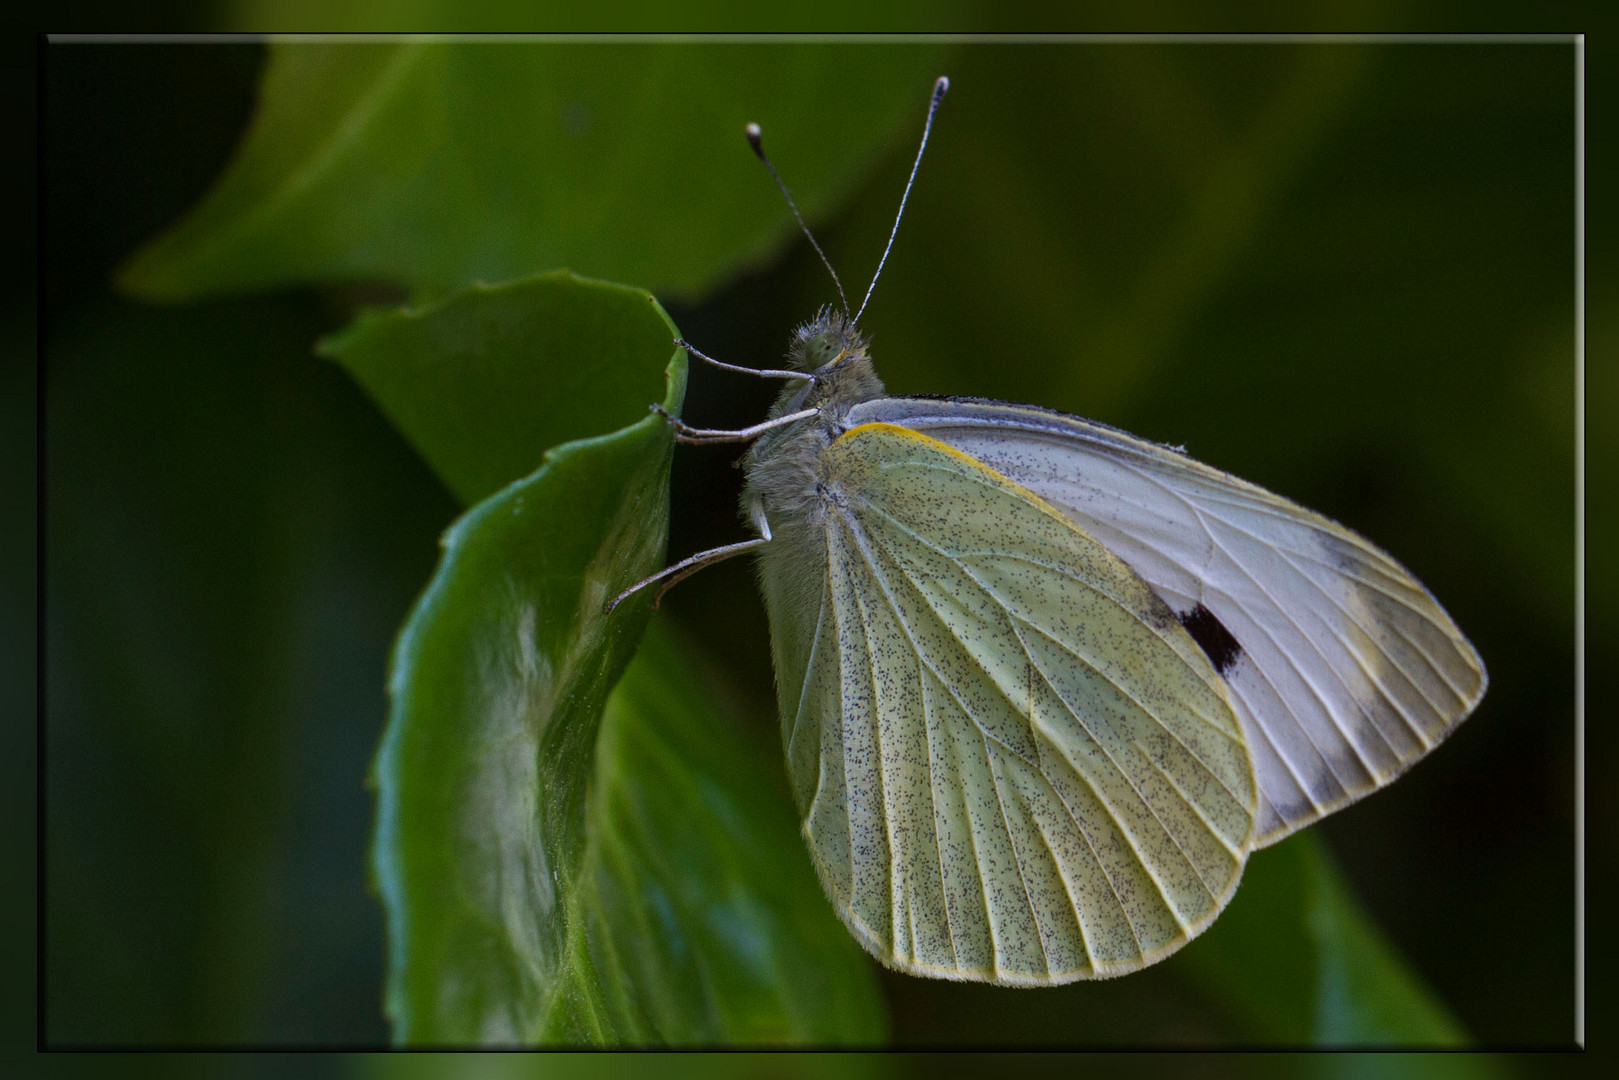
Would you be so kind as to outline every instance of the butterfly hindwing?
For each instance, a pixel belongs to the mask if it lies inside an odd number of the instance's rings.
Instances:
[[[827,890],[857,937],[886,963],[917,974],[1035,985],[1125,973],[1165,956],[1205,927],[1231,897],[1249,847],[1258,797],[1242,732],[1213,664],[1161,599],[1119,559],[1031,492],[932,438],[876,423],[845,432],[821,457],[824,514],[763,568],[773,624],[773,637],[809,642],[807,649],[778,660],[788,761],[808,840]],[[818,589],[788,604],[777,575],[823,566]]]
[[[1038,495],[1127,562],[1168,603],[1223,675],[1248,735],[1262,796],[1255,847],[1271,843],[1389,782],[1439,743],[1477,705],[1487,685],[1483,663],[1459,629],[1423,586],[1391,557],[1338,523],[1172,450],[1090,421],[1029,407],[960,399],[884,398],[855,406],[850,423],[891,422],[939,439]]]

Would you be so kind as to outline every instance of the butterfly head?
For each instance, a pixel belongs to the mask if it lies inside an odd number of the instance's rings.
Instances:
[[[793,369],[813,373],[813,381],[787,386],[778,400],[774,415],[829,403],[836,409],[881,396],[884,390],[871,361],[866,340],[843,310],[827,307],[795,331],[789,345],[787,357]]]
[[[852,365],[871,367],[866,341],[844,312],[832,307],[823,307],[814,319],[797,328],[789,345],[788,358],[795,370],[827,374]]]

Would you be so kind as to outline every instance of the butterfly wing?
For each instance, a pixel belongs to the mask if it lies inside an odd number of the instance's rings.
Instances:
[[[1251,764],[1222,680],[1168,607],[1120,560],[1031,493],[940,442],[889,424],[846,431],[820,458],[824,514],[767,547],[762,569],[774,638],[808,643],[777,650],[789,768],[807,839],[827,891],[859,941],[891,967],[937,977],[1035,985],[1122,974],[1162,958],[1207,926],[1232,895],[1245,860],[1258,799]]]
[[[1488,683],[1482,660],[1441,606],[1413,576],[1384,552],[1332,520],[1165,447],[1096,423],[1036,408],[965,399],[888,398],[865,403],[852,410],[849,423],[890,422],[937,438],[1039,495],[1119,556],[1173,608],[1221,669],[1250,744],[1262,798],[1254,847],[1265,846],[1391,781],[1445,738],[1478,705]]]

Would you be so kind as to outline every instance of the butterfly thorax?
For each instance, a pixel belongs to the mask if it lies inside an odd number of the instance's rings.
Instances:
[[[793,516],[809,510],[818,499],[819,456],[844,429],[846,416],[854,405],[883,396],[885,388],[875,372],[864,337],[842,312],[824,308],[815,319],[796,329],[786,355],[793,369],[814,373],[814,381],[793,381],[783,390],[769,412],[772,418],[811,408],[818,408],[820,414],[766,433],[754,445],[745,460],[749,488],[744,498],[744,512],[748,517],[754,502],[760,502],[771,521],[782,515]]]

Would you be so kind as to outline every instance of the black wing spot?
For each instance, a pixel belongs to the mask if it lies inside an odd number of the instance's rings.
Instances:
[[[1218,672],[1223,675],[1232,667],[1242,652],[1241,645],[1213,613],[1200,603],[1190,611],[1179,617],[1181,623]]]

